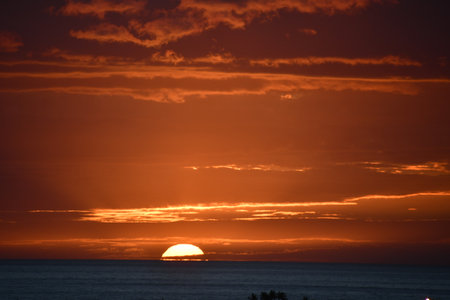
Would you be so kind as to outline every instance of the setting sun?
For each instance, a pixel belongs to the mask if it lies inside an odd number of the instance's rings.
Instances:
[[[204,252],[198,247],[194,245],[190,244],[178,244],[168,248],[162,255],[161,259],[166,260],[180,259],[180,258],[184,260],[188,257],[194,256],[198,259],[199,256],[204,255]]]

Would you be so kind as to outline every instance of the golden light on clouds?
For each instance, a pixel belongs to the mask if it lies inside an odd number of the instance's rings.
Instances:
[[[427,162],[419,164],[393,164],[378,162],[366,162],[362,163],[366,169],[373,170],[380,173],[403,174],[409,174],[432,175],[441,175],[450,174],[449,164],[445,162]]]
[[[376,219],[380,221],[392,220],[393,216],[399,221],[408,221],[410,216],[404,214],[405,210],[411,211],[411,205],[415,205],[414,210],[420,209],[424,213],[414,217],[418,219],[430,220],[437,212],[446,214],[446,210],[438,209],[440,203],[444,203],[449,200],[450,192],[446,191],[428,192],[398,195],[367,195],[349,198],[333,202],[313,202],[259,203],[220,203],[144,208],[120,209],[61,210],[34,210],[30,213],[52,214],[71,213],[78,216],[79,221],[107,223],[164,223],[187,222],[205,222],[281,220],[345,220]],[[425,207],[431,203],[435,204],[430,207]]]
[[[221,165],[199,166],[188,166],[184,168],[193,170],[210,169],[225,169],[237,171],[264,171],[285,172],[304,172],[309,170],[310,168],[306,167],[302,168],[285,167],[272,164],[261,164],[249,165],[227,164]]]
[[[298,202],[296,203],[244,203],[228,204],[224,203],[214,204],[185,205],[179,206],[146,208],[124,209],[97,209],[81,212],[80,220],[107,223],[168,223],[185,221],[196,222],[225,221],[223,220],[253,220],[299,218],[315,218],[316,211],[314,211],[310,208],[319,207],[348,206],[356,205],[355,203],[347,202]],[[37,213],[41,211],[32,211]],[[51,211],[57,213],[59,211]]]
[[[183,103],[189,98],[199,97],[252,95],[259,96],[274,94],[279,98],[289,94],[304,91],[328,90],[333,91],[351,91],[391,93],[409,95],[416,95],[427,86],[439,86],[448,84],[450,80],[439,78],[422,79],[396,78],[334,77],[330,76],[311,76],[288,74],[248,72],[223,72],[199,66],[154,66],[124,61],[120,61],[116,64],[109,60],[103,63],[95,63],[95,57],[92,62],[79,62],[86,65],[84,70],[70,62],[52,63],[30,61],[30,65],[37,64],[68,68],[68,71],[23,72],[12,70],[5,72],[0,72],[0,76],[5,82],[21,80],[21,85],[8,84],[0,87],[0,92],[21,93],[53,92],[66,94],[87,95],[128,96],[135,99],[167,103],[168,102]],[[5,62],[13,69],[15,68],[16,62]],[[22,61],[16,65],[27,64]],[[84,57],[79,59],[88,60]],[[177,58],[166,58],[172,60]]]

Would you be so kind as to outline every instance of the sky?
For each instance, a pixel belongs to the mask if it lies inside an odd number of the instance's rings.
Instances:
[[[53,259],[158,259],[171,244],[186,243],[199,246],[209,260],[238,260],[426,264],[450,265],[450,45],[447,1],[391,0],[178,0],[93,0],[41,1],[11,0],[0,3],[0,258]]]

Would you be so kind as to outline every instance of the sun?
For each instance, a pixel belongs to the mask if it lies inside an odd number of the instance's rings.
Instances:
[[[190,244],[177,244],[170,247],[162,254],[161,259],[164,260],[205,260],[201,258],[204,254],[204,252],[198,247],[194,245]]]

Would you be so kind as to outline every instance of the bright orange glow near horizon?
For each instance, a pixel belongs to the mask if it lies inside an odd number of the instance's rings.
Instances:
[[[103,0],[31,1],[0,1],[0,259],[158,259],[169,246],[187,242],[207,248],[208,260],[450,264],[450,136],[449,5],[446,1],[388,0],[340,0],[318,1],[294,0],[153,0]]]

